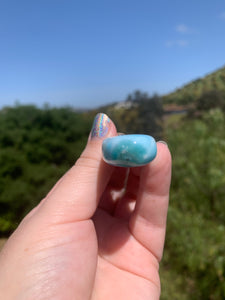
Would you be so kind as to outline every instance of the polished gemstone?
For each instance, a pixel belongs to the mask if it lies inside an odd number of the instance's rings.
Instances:
[[[156,143],[153,137],[148,135],[136,134],[132,134],[128,135],[122,135],[109,138],[104,140],[102,146],[103,158],[106,163],[113,165],[123,167],[130,167],[141,166],[147,164],[155,158],[157,151]]]

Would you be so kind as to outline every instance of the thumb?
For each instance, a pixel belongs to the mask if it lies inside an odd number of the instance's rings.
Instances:
[[[114,124],[106,114],[99,113],[95,118],[89,138],[86,147],[74,166],[65,174],[53,188],[47,196],[40,209],[52,223],[65,223],[84,220],[91,218],[96,210],[99,200],[108,182],[114,168],[106,163],[102,160],[102,141],[107,137],[116,135],[116,129]]]

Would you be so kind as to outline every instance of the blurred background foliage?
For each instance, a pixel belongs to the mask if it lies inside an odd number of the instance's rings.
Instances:
[[[3,108],[0,112],[0,233],[2,236],[7,235],[13,230],[24,215],[41,200],[58,179],[77,159],[86,143],[91,124],[91,120],[87,115],[75,112],[70,108],[49,108],[39,109],[34,106],[17,106]]]
[[[0,234],[2,238],[7,237],[16,227],[25,214],[41,200],[58,179],[76,160],[79,156],[86,143],[94,115],[99,111],[107,113],[117,125],[118,131],[126,133],[143,133],[150,134],[157,139],[163,139],[167,141],[173,157],[173,171],[167,232],[164,256],[160,268],[162,287],[162,300],[212,299],[225,299],[225,175],[225,93],[218,87],[225,87],[224,74],[220,69],[218,74],[210,75],[189,85],[178,91],[179,97],[174,93],[162,98],[156,95],[150,97],[145,93],[137,91],[128,96],[124,101],[90,111],[79,112],[69,107],[63,108],[51,108],[47,106],[41,109],[34,106],[25,106],[5,107],[0,112]],[[207,82],[207,91],[203,88],[205,84],[204,79]],[[202,84],[201,90],[197,84]],[[211,90],[209,85],[209,78],[211,83]]]

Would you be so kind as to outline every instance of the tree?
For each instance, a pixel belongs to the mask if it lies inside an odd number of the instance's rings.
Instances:
[[[223,91],[214,90],[203,93],[196,101],[196,109],[199,111],[206,111],[215,108],[219,108],[225,111],[225,92]]]
[[[156,94],[151,97],[146,93],[143,93],[138,90],[132,94],[128,95],[127,100],[133,103],[129,108],[111,109],[110,111],[106,111],[112,118],[115,122],[117,126],[119,131],[126,133],[130,133],[147,134],[151,135],[157,139],[161,138],[162,134],[163,116],[163,112],[162,99]]]

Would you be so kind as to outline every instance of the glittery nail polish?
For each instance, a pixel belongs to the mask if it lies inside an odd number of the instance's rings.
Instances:
[[[98,113],[95,118],[92,127],[91,134],[91,138],[96,138],[94,137],[102,138],[106,136],[109,130],[110,119],[109,118],[106,114],[100,113]]]

